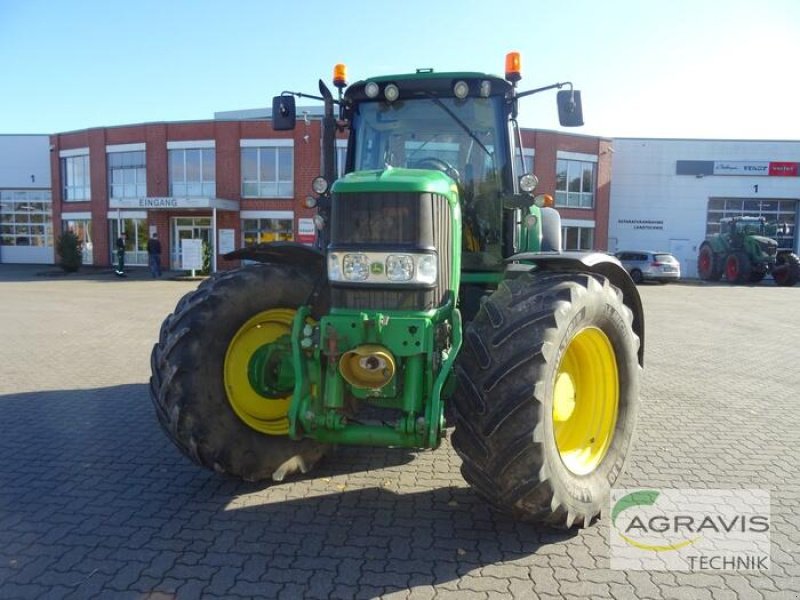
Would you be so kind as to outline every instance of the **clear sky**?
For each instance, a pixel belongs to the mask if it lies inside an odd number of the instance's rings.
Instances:
[[[330,80],[334,63],[347,63],[351,81],[381,74],[408,72],[420,67],[448,70],[483,71],[502,75],[505,52],[516,49],[522,53],[522,90],[571,79],[582,92],[586,125],[578,131],[600,136],[771,139],[800,139],[800,0],[589,1],[583,0],[427,0],[324,2],[178,0],[0,0],[0,133],[53,133],[93,127],[159,121],[211,119],[214,112],[269,106],[270,98],[284,90],[316,92],[316,79]],[[527,128],[558,129],[554,93],[524,99],[520,119]]]

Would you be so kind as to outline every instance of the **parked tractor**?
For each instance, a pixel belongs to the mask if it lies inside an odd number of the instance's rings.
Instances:
[[[238,250],[226,256],[252,264],[211,277],[182,299],[164,323],[152,354],[151,394],[160,423],[171,440],[192,460],[217,472],[249,480],[281,480],[292,472],[306,472],[336,444],[435,449],[446,433],[445,407],[454,429],[452,444],[463,461],[462,475],[491,505],[520,519],[565,527],[590,523],[603,508],[628,459],[638,410],[644,335],[643,308],[635,285],[616,259],[605,254],[561,252],[561,220],[548,194],[534,194],[538,178],[524,171],[521,133],[516,118],[521,98],[555,88],[561,125],[582,126],[581,94],[569,82],[518,92],[520,54],[507,55],[505,78],[474,72],[438,72],[428,69],[409,74],[372,77],[347,86],[344,65],[333,69],[337,98],[321,80],[319,96],[286,91],[273,100],[272,127],[280,132],[296,127],[296,97],[317,99],[324,104],[322,173],[305,205],[316,207],[316,244],[271,243]],[[347,133],[344,176],[336,180],[336,136]]]
[[[730,284],[758,283],[769,273],[778,286],[794,286],[800,279],[800,258],[790,250],[780,249],[774,237],[777,233],[777,225],[767,223],[764,217],[737,216],[720,219],[720,232],[707,238],[701,245],[698,257],[698,272],[700,279],[710,281],[719,281],[723,275]]]

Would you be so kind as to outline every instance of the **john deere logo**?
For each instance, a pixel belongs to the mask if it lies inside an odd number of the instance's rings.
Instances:
[[[379,275],[383,274],[384,268],[384,266],[382,262],[374,262],[370,264],[370,272],[374,275]]]

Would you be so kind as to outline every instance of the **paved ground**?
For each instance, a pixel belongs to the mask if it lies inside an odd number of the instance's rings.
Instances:
[[[519,525],[489,511],[465,485],[458,474],[459,460],[448,444],[434,452],[341,449],[310,477],[266,488],[222,479],[185,461],[158,429],[147,393],[148,355],[163,317],[195,283],[148,279],[143,271],[120,281],[107,272],[78,277],[34,277],[35,269],[0,265],[0,598],[240,598],[467,598],[780,599],[800,597],[800,429],[797,425],[800,330],[800,288],[751,287],[649,286],[640,287],[647,313],[647,362],[638,445],[623,486],[770,488],[772,495],[772,570],[767,574],[738,574],[611,571],[608,566],[607,522],[569,534]]]

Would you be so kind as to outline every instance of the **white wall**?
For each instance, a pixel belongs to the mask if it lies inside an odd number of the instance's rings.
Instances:
[[[0,189],[11,190],[38,190],[51,187],[49,135],[0,135]],[[3,246],[0,250],[0,263],[21,263],[52,264],[54,260],[54,250],[52,246],[43,247],[25,246]],[[58,235],[60,224],[54,224],[54,235]]]
[[[7,189],[45,188],[51,187],[49,136],[45,135],[0,135],[0,188]]]
[[[775,161],[800,162],[800,141],[678,140],[619,138],[613,140],[612,179],[609,228],[609,238],[617,240],[617,249],[667,250],[681,246],[678,240],[688,240],[684,256],[680,257],[683,275],[696,278],[696,255],[700,244],[705,238],[708,199],[714,197],[776,199],[800,199],[800,177],[738,176],[707,176],[675,175],[677,160],[736,161]],[[656,221],[656,223],[631,223],[625,221]],[[754,192],[754,185],[758,185],[758,192]]]

